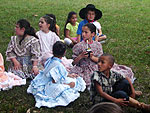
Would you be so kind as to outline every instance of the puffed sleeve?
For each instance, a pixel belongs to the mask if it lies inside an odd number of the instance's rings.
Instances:
[[[75,45],[74,46],[72,50],[73,52],[72,58],[75,59],[78,55],[82,53],[82,51],[80,43],[79,43]]]
[[[6,53],[6,60],[8,61],[12,58],[16,58],[17,55],[16,55],[14,51],[14,45],[15,47],[14,43],[16,42],[14,42],[16,37],[14,36],[12,36],[7,48]]]
[[[41,50],[39,40],[35,38],[32,42],[31,47],[31,61],[38,61],[41,55]]]
[[[52,36],[54,40],[53,44],[58,41],[60,41],[59,35],[58,37],[56,34],[57,33],[52,32]]]
[[[96,57],[100,57],[103,53],[103,51],[101,43],[100,43],[96,41],[95,40],[93,47],[92,46],[92,50],[94,53],[95,58]]]
[[[69,22],[66,26],[66,29],[69,30],[71,29],[71,26]]]

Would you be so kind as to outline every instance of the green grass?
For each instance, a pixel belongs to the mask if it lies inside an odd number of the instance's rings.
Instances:
[[[63,29],[67,16],[68,12],[73,11],[78,13],[80,9],[84,7],[89,3],[95,4],[98,9],[102,10],[103,16],[99,21],[101,24],[103,33],[106,34],[109,40],[106,44],[103,44],[103,51],[112,54],[115,58],[117,63],[126,65],[132,68],[135,75],[137,79],[134,84],[135,89],[143,91],[143,96],[137,99],[143,102],[150,103],[150,87],[149,83],[150,79],[150,45],[149,43],[150,39],[150,35],[149,31],[150,27],[150,7],[149,0],[0,0],[0,19],[1,17],[0,26],[0,51],[5,59],[5,52],[11,36],[14,35],[14,28],[16,21],[22,18],[29,20],[32,26],[38,30],[38,24],[39,18],[47,13],[51,13],[55,14],[57,19],[57,23],[61,28],[61,33],[60,38],[64,39],[63,38]],[[0,113],[26,113],[27,109],[34,113],[84,113],[91,107],[91,103],[89,101],[89,95],[88,91],[81,93],[81,97],[74,102],[65,107],[48,108],[44,107],[38,109],[34,107],[35,103],[33,96],[26,93],[26,90],[29,84],[29,81],[26,86],[14,87],[7,91],[0,91]],[[135,109],[131,108],[125,108],[126,113],[141,113]],[[69,48],[67,55],[68,58],[71,58],[72,51]],[[78,15],[78,22],[82,21],[81,20]],[[33,16],[33,15],[37,14],[37,17]],[[8,64],[5,62],[6,68]]]

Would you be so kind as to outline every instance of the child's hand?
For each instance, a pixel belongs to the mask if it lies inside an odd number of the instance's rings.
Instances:
[[[33,66],[33,67],[31,72],[35,74],[33,75],[37,75],[39,72],[39,70],[37,66]]]
[[[81,53],[80,56],[82,58],[88,58],[88,52],[85,51]]]
[[[14,66],[14,70],[20,70],[22,66],[21,65],[19,61],[15,60],[13,62]]]
[[[75,87],[75,82],[71,82],[68,84],[65,85],[69,85],[71,89],[72,88]]]
[[[120,98],[122,99],[116,99],[115,103],[123,106],[128,106],[129,102],[130,101],[125,101],[127,100]]]

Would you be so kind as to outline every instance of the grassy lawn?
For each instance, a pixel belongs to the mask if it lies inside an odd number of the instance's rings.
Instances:
[[[80,9],[84,7],[89,3],[95,4],[97,8],[103,12],[103,17],[99,21],[101,24],[103,33],[107,35],[108,39],[109,39],[107,43],[103,44],[103,51],[112,54],[115,58],[117,64],[121,64],[126,65],[132,68],[135,75],[137,79],[134,84],[135,90],[142,90],[143,94],[138,100],[150,104],[150,43],[149,45],[150,37],[150,5],[149,0],[0,0],[0,51],[5,59],[5,52],[9,41],[11,36],[14,35],[14,29],[16,21],[22,18],[29,20],[33,27],[38,31],[38,24],[39,18],[47,13],[52,13],[56,15],[57,20],[57,24],[61,27],[61,31],[60,38],[63,39],[63,29],[67,16],[68,12],[73,11],[78,13]],[[0,91],[0,113],[26,113],[28,109],[28,111],[35,113],[85,113],[91,106],[89,99],[89,92],[87,91],[81,93],[81,97],[74,102],[70,104],[66,107],[57,107],[52,109],[44,107],[38,109],[34,107],[35,103],[33,96],[26,93],[26,90],[30,82],[27,80],[27,85],[23,86],[15,87],[7,91]],[[125,107],[127,108],[122,108],[128,113],[140,113],[140,111],[133,108],[129,108]],[[71,58],[71,51],[69,48],[67,55],[68,58]],[[78,17],[78,23],[82,20]],[[6,67],[9,65],[5,62]],[[33,16],[37,14],[39,16]]]

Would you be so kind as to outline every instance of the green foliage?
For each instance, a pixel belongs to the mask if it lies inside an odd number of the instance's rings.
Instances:
[[[0,26],[0,51],[5,59],[5,52],[11,36],[14,35],[14,29],[16,21],[22,18],[29,20],[33,27],[38,31],[38,22],[40,17],[48,13],[52,13],[56,15],[57,23],[61,29],[60,37],[63,39],[63,29],[67,16],[68,12],[73,11],[78,13],[80,9],[84,7],[89,3],[95,4],[98,9],[102,10],[104,16],[98,21],[101,23],[102,27],[103,34],[106,34],[109,40],[107,43],[103,44],[103,51],[112,54],[115,58],[117,64],[123,64],[128,66],[132,68],[135,75],[137,79],[134,84],[135,88],[143,92],[143,96],[137,99],[144,102],[150,103],[150,94],[149,96],[150,87],[149,83],[150,79],[150,43],[149,45],[150,35],[149,31],[150,25],[150,7],[149,0],[0,0],[0,19],[1,17]],[[29,81],[28,84],[24,86],[16,87],[8,91],[0,91],[0,113],[26,113],[27,110],[34,113],[85,113],[91,106],[89,99],[89,92],[87,91],[81,94],[81,97],[74,102],[70,104],[66,107],[47,108],[43,107],[39,109],[34,107],[35,101],[32,95],[27,94],[26,90],[29,84]],[[131,108],[130,108],[124,108],[129,113],[137,113],[141,112]],[[71,49],[68,49],[66,56],[70,59],[72,54]],[[81,20],[78,15],[78,22],[82,21]],[[8,64],[5,62],[6,68]],[[37,14],[39,16],[33,16]]]

